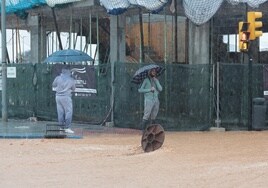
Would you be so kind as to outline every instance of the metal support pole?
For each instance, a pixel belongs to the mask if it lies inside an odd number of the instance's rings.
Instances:
[[[118,20],[118,16],[111,16],[110,25],[110,31],[111,35],[110,40],[110,50],[111,48],[110,53],[111,73],[111,94],[110,98],[111,110],[110,116],[111,118],[110,126],[114,126],[114,109],[115,91],[115,70],[115,64],[118,59]]]
[[[60,50],[63,50],[62,41],[61,43],[60,33],[58,28],[57,19],[56,21],[56,16],[54,8],[50,8],[52,9],[53,18],[56,30],[56,32],[59,42],[59,46]]]
[[[89,16],[89,36],[90,50],[90,55],[92,58],[92,15],[90,11]]]
[[[80,34],[79,32],[80,36],[80,50],[83,51],[82,45],[83,33],[83,20],[81,15],[80,20]]]
[[[248,59],[249,57],[248,66],[248,130],[252,130],[252,59],[249,53],[248,54]]]
[[[6,4],[6,0],[2,0],[1,5],[1,20],[2,38],[2,122],[7,122],[7,105],[6,88],[7,73],[6,56],[6,10],[5,12]]]
[[[175,13],[174,17],[175,15],[175,37],[174,41],[175,45],[175,61],[177,64],[178,60],[178,19],[177,4],[177,0],[174,0]]]
[[[99,56],[100,44],[99,37],[100,39],[99,32],[100,34],[99,28],[100,24],[99,23],[99,16],[97,13],[96,20],[96,24],[97,32],[96,30],[97,34],[97,46],[95,51],[94,60],[94,64],[97,58],[97,65],[99,65]],[[95,56],[98,55],[97,57]]]
[[[73,18],[73,12],[74,11],[70,10],[71,11],[70,20],[69,36],[69,44],[68,49],[71,49],[72,37],[72,32]]]
[[[168,25],[167,23],[167,19],[166,10],[164,13],[164,56],[165,68],[166,70],[164,71],[167,71],[167,29]],[[166,83],[168,83],[167,81],[168,77],[166,76],[169,74],[165,73],[164,76],[165,74],[165,88],[164,86],[165,90],[165,109],[168,109],[168,88]],[[167,117],[167,110],[165,110],[165,117]]]
[[[220,72],[219,69],[220,64],[221,63],[217,62],[217,68],[216,68],[217,70],[216,75],[217,77],[216,80],[217,78],[216,83],[217,84],[216,87],[216,109],[217,107],[216,112],[217,119],[215,121],[217,129],[218,128],[219,128],[221,123],[220,116],[220,106],[219,108],[220,104],[219,99],[220,93],[219,95],[220,90],[219,81],[219,75],[220,77],[219,72]]]
[[[144,40],[143,25],[143,15],[142,10],[143,9],[139,8],[139,16],[140,32],[140,63],[144,63],[145,58],[144,49]]]

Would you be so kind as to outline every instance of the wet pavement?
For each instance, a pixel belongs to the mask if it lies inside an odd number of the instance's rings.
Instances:
[[[85,136],[92,134],[102,133],[121,134],[140,134],[141,130],[123,128],[109,127],[104,126],[100,125],[95,125],[76,123],[72,123],[71,129],[75,132],[72,134],[66,133],[57,129],[57,122],[45,121],[34,121],[27,119],[17,120],[9,119],[8,122],[3,122],[0,118],[0,139],[29,139],[52,138],[62,138],[81,139]],[[56,129],[50,127],[56,127]]]

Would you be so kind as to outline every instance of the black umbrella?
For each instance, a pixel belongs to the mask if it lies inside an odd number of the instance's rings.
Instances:
[[[161,75],[165,69],[165,68],[162,67],[154,64],[149,64],[151,65],[147,65],[137,70],[132,79],[132,82],[136,84],[138,84],[142,83],[143,80],[147,77],[148,77],[148,73],[151,69],[155,69],[156,71],[157,76]]]
[[[69,49],[67,50],[63,50],[57,51],[53,53],[48,57],[47,58],[44,62],[48,62],[46,63],[53,62],[76,62],[89,61],[93,61],[93,60],[87,53],[77,50],[73,49]]]

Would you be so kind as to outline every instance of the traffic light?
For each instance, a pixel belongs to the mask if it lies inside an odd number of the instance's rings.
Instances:
[[[248,30],[249,30],[249,23],[247,22],[239,22],[239,47],[240,51],[245,52],[247,52],[249,47],[249,38],[250,34]]]
[[[263,26],[262,22],[260,21],[256,21],[256,19],[262,18],[262,12],[248,12],[247,15],[247,21],[249,24],[249,30],[250,34],[249,38],[250,40],[254,40],[258,37],[262,36],[262,31],[258,30],[259,29]]]

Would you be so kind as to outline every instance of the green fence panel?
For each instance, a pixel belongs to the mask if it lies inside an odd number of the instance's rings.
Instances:
[[[248,95],[249,87],[248,83],[249,73],[248,64],[233,64],[221,63],[220,66],[220,112],[221,122],[222,126],[229,130],[239,130],[248,129],[248,124],[249,108],[248,104],[249,102]],[[252,98],[259,97],[263,97],[263,65],[257,64],[252,65]]]
[[[170,64],[168,65],[163,65],[166,69],[163,75],[159,77],[160,82],[164,89],[160,94],[160,108],[157,120],[166,130],[202,130],[207,129],[210,125],[210,92],[209,88],[210,80],[210,72],[211,66],[207,65],[176,65]],[[136,64],[118,63],[116,64],[115,97],[115,118],[116,125],[123,127],[140,128],[140,124],[143,113],[143,95],[138,93],[138,88],[139,86],[131,82],[132,77],[137,69],[147,64]]]
[[[211,125],[210,104],[211,99],[210,88],[210,79],[211,65],[177,65],[175,64],[167,66],[166,75],[164,86],[166,88],[165,95],[161,95],[161,99],[165,105],[165,109],[162,109],[165,115],[161,117],[165,124],[166,128],[174,130],[205,130]]]
[[[22,64],[16,64],[16,66],[12,66],[16,68],[16,78],[7,78],[7,102],[8,106],[7,108],[9,117],[20,118],[24,118],[34,116],[35,100],[33,97],[34,90],[32,86],[33,80],[33,74],[34,66],[30,65]],[[9,69],[11,66],[10,66],[6,67]]]
[[[16,78],[7,78],[7,84],[8,116],[11,118],[26,118],[35,116],[42,120],[56,120],[57,116],[55,98],[55,94],[52,90],[52,86],[53,78],[52,74],[53,64],[9,64],[8,67],[16,67]],[[74,111],[74,121],[89,123],[101,123],[108,114],[110,107],[110,82],[109,84],[110,76],[110,68],[106,65],[102,65],[100,66],[96,66],[96,83],[97,93],[96,97],[73,97]]]

